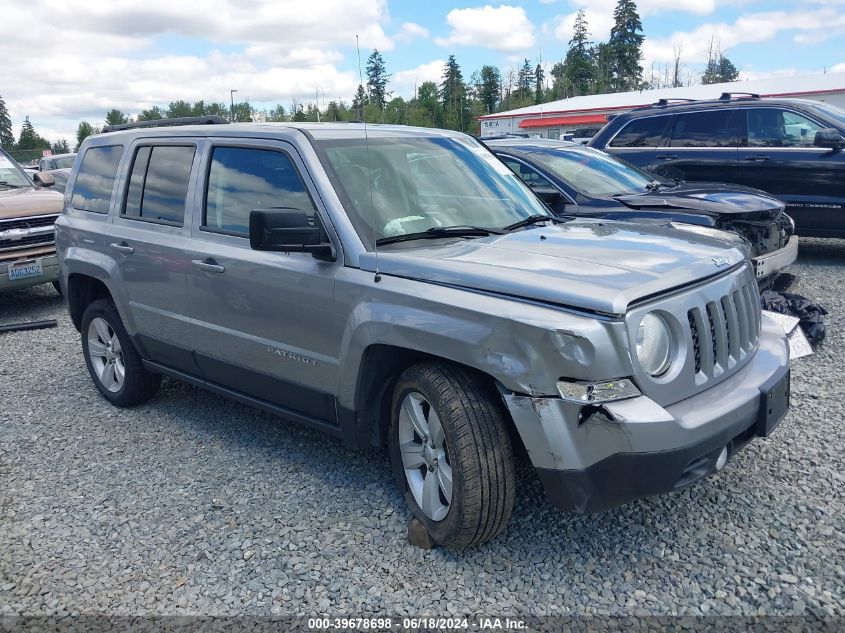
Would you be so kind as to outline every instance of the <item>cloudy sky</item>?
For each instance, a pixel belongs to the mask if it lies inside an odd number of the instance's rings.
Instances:
[[[467,77],[485,62],[505,69],[517,67],[523,57],[552,63],[564,56],[576,10],[585,8],[594,41],[608,37],[615,0],[510,0],[506,4],[427,0],[207,0],[197,3],[169,0],[28,0],[5,3],[2,18],[0,95],[5,99],[17,131],[26,114],[43,136],[72,138],[80,119],[100,125],[108,108],[117,107],[129,113],[176,99],[228,102],[230,88],[259,106],[290,105],[292,99],[313,100],[316,91],[327,100],[338,97],[350,100],[359,80],[354,36],[359,35],[364,58],[374,46],[383,52],[392,76],[391,90],[403,96],[412,95],[416,83],[440,78],[443,60],[454,52]],[[699,71],[713,35],[747,78],[845,70],[845,0],[639,0],[645,35],[644,67],[668,62],[676,42],[682,45],[684,61],[691,72]]]

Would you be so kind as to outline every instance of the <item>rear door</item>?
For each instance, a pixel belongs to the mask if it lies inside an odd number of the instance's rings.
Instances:
[[[334,278],[343,265],[339,247],[337,262],[320,261],[308,253],[270,252],[251,250],[248,230],[250,212],[257,208],[288,207],[307,211],[317,222],[319,200],[296,151],[290,144],[280,141],[213,139],[204,159],[202,194],[198,199],[189,258],[188,288],[194,325],[190,339],[204,376],[213,382],[314,419],[336,423],[333,393],[338,382],[339,350],[346,320],[334,310]],[[325,213],[320,221],[327,227]]]
[[[795,220],[797,233],[801,235],[834,236],[845,236],[845,155],[840,151],[813,146],[816,131],[827,127],[823,123],[795,110],[779,107],[758,107],[742,110],[743,122],[737,181],[766,191],[785,202],[787,213]]]
[[[656,155],[658,163],[652,170],[663,176],[691,181],[726,182],[730,180],[737,163],[738,139],[735,122],[734,110],[726,108],[713,108],[696,112],[682,112],[677,114],[672,121],[666,144]]]
[[[144,357],[190,373],[198,373],[192,355],[185,344],[190,331],[186,284],[189,261],[186,249],[190,238],[191,218],[186,212],[186,203],[197,176],[196,143],[178,139],[167,139],[151,143],[141,142],[130,147],[132,157],[119,214],[115,217],[107,247],[118,263],[133,320],[137,329],[137,341],[142,348]]]

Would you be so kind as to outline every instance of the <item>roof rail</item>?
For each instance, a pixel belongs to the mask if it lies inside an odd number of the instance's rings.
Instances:
[[[206,116],[186,117],[141,121],[130,123],[104,126],[101,132],[109,132],[139,128],[156,127],[164,127],[203,124],[227,124],[230,122],[225,118],[218,115],[208,115]]]
[[[680,102],[684,103],[689,102],[694,102],[696,99],[684,98],[661,98],[652,105],[659,106],[665,106],[669,105],[674,102]]]
[[[724,101],[730,101],[735,95],[740,96],[744,98],[756,99],[760,99],[760,95],[756,93],[746,92],[723,92],[719,98],[719,100]]]

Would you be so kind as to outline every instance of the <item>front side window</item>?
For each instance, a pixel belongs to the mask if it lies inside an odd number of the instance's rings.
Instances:
[[[72,168],[74,164],[76,155],[69,156],[64,156],[52,159],[52,165],[51,169]]]
[[[158,222],[181,225],[184,220],[187,193],[195,150],[193,146],[146,146],[138,148],[132,165],[123,216],[137,218]]]
[[[0,190],[31,187],[32,183],[15,161],[0,149]]]
[[[547,178],[531,167],[521,162],[508,157],[502,157],[508,167],[518,175],[523,182],[533,189],[540,188],[555,188],[553,184]]]
[[[98,213],[107,213],[109,209],[114,182],[123,149],[121,145],[92,147],[85,152],[73,187],[73,194],[71,204],[75,208]]]
[[[590,196],[610,196],[619,194],[646,191],[654,181],[654,177],[620,161],[605,153],[586,148],[561,150],[551,149],[534,151],[537,158],[535,162],[541,162],[547,170],[553,173],[577,192]]]
[[[813,147],[816,132],[823,127],[803,116],[790,111],[771,108],[747,109],[747,122],[748,128],[747,147]]]
[[[249,235],[249,217],[252,210],[260,208],[285,207],[299,209],[313,215],[315,208],[296,169],[288,155],[279,151],[249,148],[229,147],[216,147],[213,152],[208,181],[204,221],[204,226],[212,230]]]
[[[673,126],[670,144],[673,147],[729,147],[734,146],[733,140],[734,136],[731,126],[731,114],[729,110],[720,109],[711,111],[679,114]]]
[[[612,140],[609,145],[612,147],[626,147],[630,148],[639,147],[657,147],[661,141],[669,117],[665,116],[655,116],[653,117],[647,117],[630,121]]]
[[[373,248],[374,240],[440,227],[473,226],[498,229],[534,215],[550,215],[549,211],[510,169],[484,147],[468,137],[424,137],[365,138],[316,140],[315,147],[346,208],[349,217],[367,248]]]

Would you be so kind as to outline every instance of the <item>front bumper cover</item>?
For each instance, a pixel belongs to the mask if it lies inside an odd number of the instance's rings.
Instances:
[[[788,346],[782,331],[770,320],[764,318],[759,348],[753,360],[727,380],[699,394],[664,408],[645,396],[606,404],[593,415],[584,416],[581,405],[567,403],[558,398],[538,398],[505,394],[505,401],[550,500],[561,509],[581,513],[590,513],[614,507],[637,498],[668,492],[692,483],[714,471],[717,456],[725,446],[733,454],[760,433],[761,394],[788,375]]]
[[[53,282],[58,279],[58,261],[56,253],[44,255],[36,255],[22,259],[42,259],[43,274],[37,277],[26,278],[13,281],[9,280],[8,271],[8,266],[22,260],[18,259],[0,262],[0,292],[18,290],[34,286]]]

